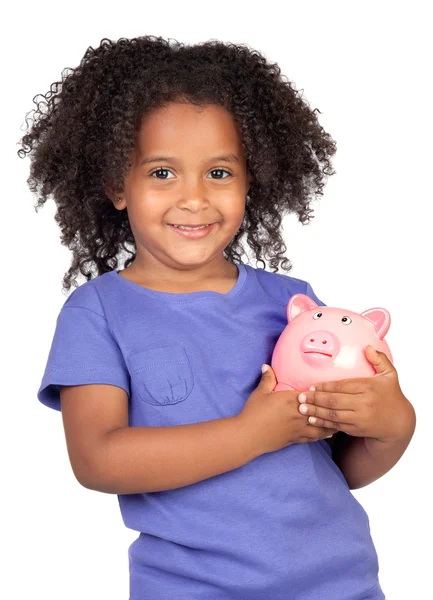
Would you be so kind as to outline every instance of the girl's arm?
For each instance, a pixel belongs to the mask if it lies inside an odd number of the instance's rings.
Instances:
[[[90,384],[75,386],[64,386],[60,388],[61,407],[68,452],[73,471],[78,481],[86,488],[113,494],[129,494],[162,491],[186,486],[240,467],[256,457],[251,440],[243,428],[238,427],[238,420],[233,417],[186,425],[154,427],[128,427],[128,398],[124,389],[113,385]]]
[[[350,489],[357,489],[365,486],[375,481],[392,469],[404,453],[410,443],[416,427],[416,416],[412,406],[407,422],[407,428],[398,439],[383,441],[372,438],[350,436],[343,432],[337,432],[330,440],[326,440],[332,448],[332,458],[344,475]]]

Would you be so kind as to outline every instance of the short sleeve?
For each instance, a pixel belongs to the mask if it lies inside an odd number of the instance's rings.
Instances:
[[[110,330],[105,317],[88,308],[78,306],[64,305],[57,318],[55,330],[45,370],[40,387],[37,393],[37,397],[41,403],[50,408],[61,411],[59,385],[106,384],[110,384],[123,388],[130,395],[130,383],[129,374],[119,346]]]
[[[303,293],[308,296],[313,300],[320,306],[326,306],[326,304],[324,303],[316,296],[314,291],[310,284],[307,281],[306,286],[306,291]]]

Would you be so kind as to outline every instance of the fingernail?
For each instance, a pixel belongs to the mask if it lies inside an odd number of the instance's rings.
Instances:
[[[305,403],[307,398],[305,393],[301,393],[298,397],[299,402],[303,403],[304,401]]]

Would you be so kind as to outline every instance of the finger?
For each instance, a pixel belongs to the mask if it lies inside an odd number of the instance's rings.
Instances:
[[[384,375],[395,371],[395,368],[385,353],[377,350],[370,345],[364,349],[365,355],[368,360],[373,366],[377,374]]]
[[[320,427],[307,424],[306,429],[306,435],[315,440],[318,440],[318,435],[323,435],[322,439],[329,437],[331,437],[340,431],[335,428],[335,423],[330,427]]]
[[[314,385],[316,391],[320,391],[336,393],[342,393],[351,394],[362,393],[365,391],[365,387],[369,382],[370,378],[356,378],[344,379],[336,381],[321,382]]]
[[[298,400],[301,402],[305,396],[305,405],[313,405],[324,408],[338,410],[355,411],[359,405],[359,398],[357,394],[351,394],[335,393],[319,391],[307,391],[309,392],[304,392],[298,396]]]
[[[310,417],[320,418],[328,421],[332,421],[341,423],[352,424],[355,415],[355,411],[341,410],[337,410],[333,408],[326,408],[306,403],[303,403],[298,408],[299,412],[304,415]]]
[[[347,423],[339,423],[334,421],[330,421],[325,419],[321,419],[316,417],[310,417],[308,420],[308,425],[306,426],[311,426],[317,428],[323,428],[333,430],[334,433],[341,431],[351,435],[356,429],[354,425]],[[317,419],[315,423],[310,422],[310,418]]]
[[[321,428],[322,430],[321,432],[317,427],[313,428],[313,427],[307,425],[306,434],[307,440],[312,441],[318,441],[322,439],[332,438],[338,431],[333,428]],[[318,435],[323,436],[319,438]]]
[[[329,421],[315,417],[309,417],[308,422],[309,424],[314,426],[317,427],[321,427],[325,428],[334,429],[338,428],[339,431],[339,424],[333,421]]]

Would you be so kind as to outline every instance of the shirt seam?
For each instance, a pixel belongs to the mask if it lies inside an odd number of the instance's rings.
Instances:
[[[226,298],[227,294],[221,294],[215,293],[215,295],[211,296],[198,297],[198,296],[187,299],[176,301],[175,299],[163,297],[157,299],[162,301],[171,305],[176,305],[189,304],[193,302],[202,301],[210,301],[217,300],[221,297],[226,299],[228,302],[238,297],[241,292],[244,288],[247,282],[248,278],[248,272],[244,263],[238,263],[243,265],[245,269],[245,277],[243,282],[235,294]],[[152,294],[147,294],[145,289],[141,290],[134,288],[136,287],[128,286],[130,290],[146,297],[156,299]],[[115,274],[115,271],[112,271],[114,278]],[[203,292],[207,292],[209,290],[203,290]]]
[[[278,300],[273,296],[268,293],[268,292],[259,280],[255,271],[253,271],[253,273],[257,283],[267,296],[280,306],[287,306],[288,301],[282,302]],[[288,284],[290,283],[286,281],[281,274],[275,273],[273,274],[276,275]],[[305,290],[306,288],[307,290],[308,284],[309,283],[304,281],[306,280],[299,280],[306,284]],[[286,288],[290,294],[290,291],[287,286]],[[292,292],[290,295],[294,295]]]
[[[73,305],[71,306],[67,305],[62,308],[62,310],[69,309],[67,308],[72,309],[76,308],[80,309],[87,310],[92,313],[105,320],[106,326],[112,337],[114,342],[116,343],[120,351],[121,352],[122,352],[118,339],[118,338],[111,327],[111,326],[106,316],[96,312],[94,310],[84,306],[78,305]],[[102,307],[102,303],[101,301],[101,305]]]
[[[105,316],[98,313],[92,309],[91,309],[87,307],[76,305],[71,306],[67,305],[68,306],[64,306],[62,310],[71,309],[77,308],[87,310],[100,317],[104,319],[107,323],[108,324],[107,318]]]

